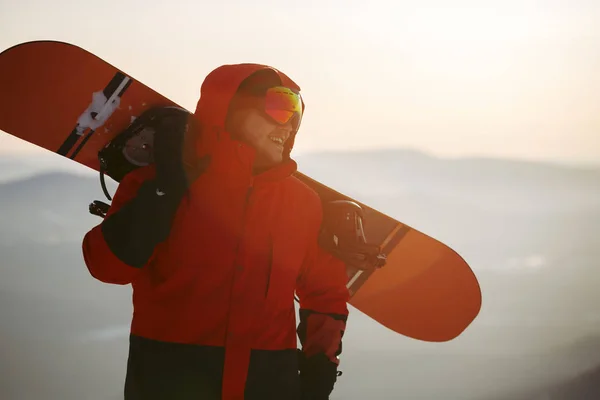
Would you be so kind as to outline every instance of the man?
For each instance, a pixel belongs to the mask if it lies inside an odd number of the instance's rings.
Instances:
[[[283,73],[263,64],[222,65],[206,76],[194,115],[190,119],[174,109],[156,122],[155,164],[129,172],[121,181],[104,221],[87,233],[83,241],[83,257],[92,276],[105,283],[132,285],[134,305],[124,399],[227,399],[316,399],[328,399],[336,381],[338,358],[348,313],[345,264],[319,247],[317,239],[323,215],[319,197],[291,174],[298,168],[290,155],[305,107],[297,84]],[[293,294],[297,293],[300,303],[300,322],[297,328]],[[297,333],[302,343],[301,357],[297,357]]]

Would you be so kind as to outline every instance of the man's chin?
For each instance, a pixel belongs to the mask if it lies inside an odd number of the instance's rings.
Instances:
[[[268,154],[264,154],[259,158],[261,159],[256,162],[257,167],[262,168],[270,168],[275,166],[283,161],[283,154],[281,153],[277,154],[269,153]]]
[[[276,164],[280,163],[283,159],[283,153],[282,151],[280,152],[270,152],[267,154],[265,154],[265,160],[270,163],[272,164]]]

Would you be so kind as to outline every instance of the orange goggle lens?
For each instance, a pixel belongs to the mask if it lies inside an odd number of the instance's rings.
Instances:
[[[299,94],[286,87],[279,86],[267,89],[265,96],[264,112],[274,120],[280,124],[284,124],[297,115],[298,117],[298,123],[302,116],[302,100]]]

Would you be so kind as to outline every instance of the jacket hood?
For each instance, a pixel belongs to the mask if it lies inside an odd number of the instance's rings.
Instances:
[[[200,96],[194,114],[201,127],[202,135],[221,134],[231,135],[225,128],[229,107],[240,87],[248,78],[260,77],[271,85],[283,85],[300,91],[300,86],[282,72],[268,65],[252,63],[222,65],[208,74],[202,84]],[[285,156],[289,158],[289,154],[292,150],[295,137],[291,137],[288,141]]]

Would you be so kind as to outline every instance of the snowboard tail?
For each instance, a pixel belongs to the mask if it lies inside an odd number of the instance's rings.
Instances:
[[[104,184],[104,174],[118,181],[132,169],[152,163],[152,133],[145,130],[142,117],[148,110],[159,107],[182,107],[93,54],[71,44],[54,41],[34,41],[17,45],[0,53],[0,130],[99,172],[105,196],[112,200]],[[403,335],[424,341],[446,341],[455,338],[469,326],[478,314],[481,306],[481,292],[476,277],[466,262],[448,246],[389,216],[341,193],[298,171],[295,176],[315,190],[325,205],[341,200],[358,204],[363,211],[364,237],[379,253],[381,264],[368,268],[348,267],[348,287],[351,297],[349,303],[381,324]],[[103,217],[110,204],[95,200],[89,206],[91,212]]]

